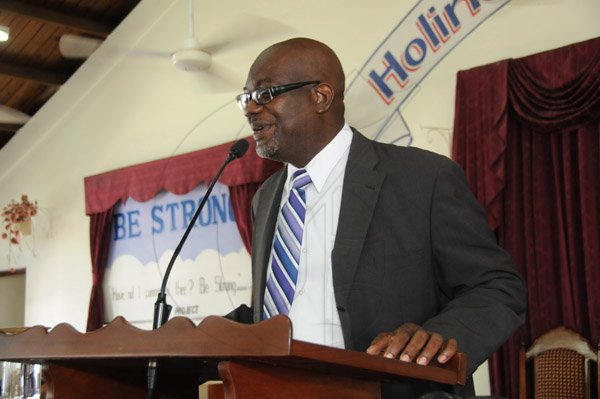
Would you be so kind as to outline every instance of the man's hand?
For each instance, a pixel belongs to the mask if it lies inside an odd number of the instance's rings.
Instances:
[[[390,333],[381,333],[372,341],[371,346],[367,349],[367,353],[374,355],[381,354],[388,358],[399,358],[399,360],[409,362],[414,361],[418,364],[423,365],[429,364],[432,359],[437,356],[437,361],[442,364],[447,362],[457,351],[457,341],[451,337],[446,342],[440,334],[426,331],[419,326],[413,323],[407,323]]]

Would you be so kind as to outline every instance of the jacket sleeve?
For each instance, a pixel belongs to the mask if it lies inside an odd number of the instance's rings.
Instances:
[[[526,293],[524,284],[517,272],[513,261],[509,254],[498,245],[495,237],[488,225],[485,213],[470,190],[463,172],[459,165],[449,160],[440,164],[431,201],[431,235],[433,256],[438,284],[448,300],[437,316],[428,320],[423,326],[427,330],[439,332],[443,336],[456,338],[460,351],[467,353],[469,360],[468,372],[472,373],[478,365],[484,361],[525,321]]]

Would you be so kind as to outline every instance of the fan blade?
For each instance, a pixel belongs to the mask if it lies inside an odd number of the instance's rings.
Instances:
[[[204,50],[211,54],[220,53],[234,50],[265,38],[276,36],[292,29],[288,26],[283,24],[261,16],[245,14],[228,22],[223,26],[219,27],[218,31],[213,32],[200,38],[200,41]]]
[[[204,75],[208,78],[209,85],[212,91],[219,93],[237,93],[243,85],[244,80],[242,77],[238,76],[229,68],[224,64],[213,58],[213,64],[206,70],[200,72]]]
[[[127,47],[123,45],[117,44],[108,43],[104,42],[103,46],[105,54],[109,53],[112,58],[127,57],[161,58],[168,60],[172,55],[174,51],[170,51],[163,49],[153,49],[146,47]]]
[[[128,52],[128,55],[137,56],[139,56],[151,58],[160,58],[168,60],[174,53],[174,52],[156,50],[146,49],[133,49]]]

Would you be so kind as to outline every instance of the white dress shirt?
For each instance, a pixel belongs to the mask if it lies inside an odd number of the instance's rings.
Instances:
[[[288,316],[292,321],[294,339],[336,347],[344,348],[344,341],[333,289],[331,255],[335,240],[339,216],[344,175],[352,136],[352,132],[347,123],[330,143],[317,154],[305,167],[312,181],[306,188],[306,213],[298,275],[294,299]],[[288,178],[284,187],[281,206],[286,202],[291,185],[291,177],[297,169],[289,163],[287,172]]]

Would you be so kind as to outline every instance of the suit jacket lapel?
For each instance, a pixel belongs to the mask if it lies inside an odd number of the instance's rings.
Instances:
[[[382,173],[375,170],[379,159],[370,142],[355,129],[345,173],[339,218],[332,258],[333,280],[337,306],[345,309],[349,291],[371,221],[384,177]]]
[[[254,203],[261,204],[259,209],[254,209],[255,217],[255,221],[253,237],[253,252],[252,256],[254,297],[253,299],[254,315],[255,322],[259,322],[262,316],[262,311],[266,282],[266,278],[272,246],[272,241],[279,211],[279,206],[281,202],[282,192],[287,176],[287,168],[285,167],[266,183],[259,191],[260,195],[264,197]]]
[[[346,306],[347,297],[359,259],[384,177],[382,173],[374,171],[379,159],[369,140],[355,130],[346,167],[336,238],[332,255],[333,281],[337,305],[342,307]],[[252,256],[254,296],[253,302],[255,323],[261,319],[268,266],[272,245],[272,239],[277,219],[283,188],[287,175],[285,167],[273,177],[259,192],[264,197],[255,203],[261,203],[261,208],[254,209],[255,217],[253,252]]]

